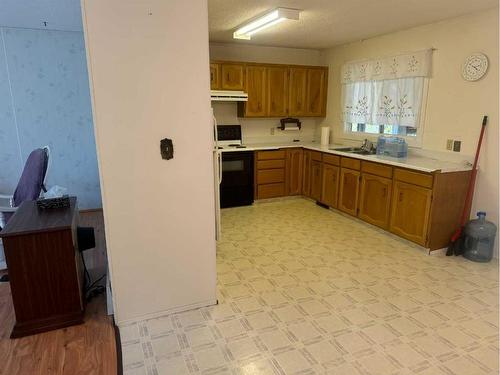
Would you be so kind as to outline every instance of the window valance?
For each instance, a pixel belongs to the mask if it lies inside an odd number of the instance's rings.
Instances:
[[[346,84],[363,81],[369,81],[404,78],[415,77],[429,77],[431,73],[431,63],[432,49],[425,50],[376,59],[355,61],[344,64],[342,68],[341,75],[342,84]]]

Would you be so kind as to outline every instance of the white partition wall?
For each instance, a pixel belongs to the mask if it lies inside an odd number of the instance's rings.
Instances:
[[[98,155],[115,316],[118,323],[211,304],[216,302],[216,281],[212,150],[213,146],[209,86],[208,20],[206,0],[165,1],[161,0],[82,0],[82,8]],[[160,140],[164,138],[172,138],[175,156],[170,160],[161,160]]]

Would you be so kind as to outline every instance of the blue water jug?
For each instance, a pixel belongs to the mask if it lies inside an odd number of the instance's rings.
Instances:
[[[477,212],[477,219],[471,220],[466,224],[465,228],[464,251],[463,256],[470,260],[478,262],[488,262],[492,259],[496,233],[497,228],[496,228],[495,224],[485,220],[486,214],[485,212]]]

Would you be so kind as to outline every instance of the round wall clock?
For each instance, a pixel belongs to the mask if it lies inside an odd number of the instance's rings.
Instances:
[[[486,74],[488,67],[488,60],[487,56],[481,53],[475,53],[467,57],[464,63],[462,70],[462,76],[464,80],[471,81],[476,81],[482,78]]]

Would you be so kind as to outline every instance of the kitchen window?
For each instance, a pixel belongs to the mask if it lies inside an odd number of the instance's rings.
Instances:
[[[370,138],[375,139],[381,134],[405,137],[410,145],[419,146],[422,138],[424,113],[430,67],[431,50],[426,50],[409,54],[399,55],[380,59],[347,63],[342,68],[342,116],[344,124],[344,137],[349,139]]]

